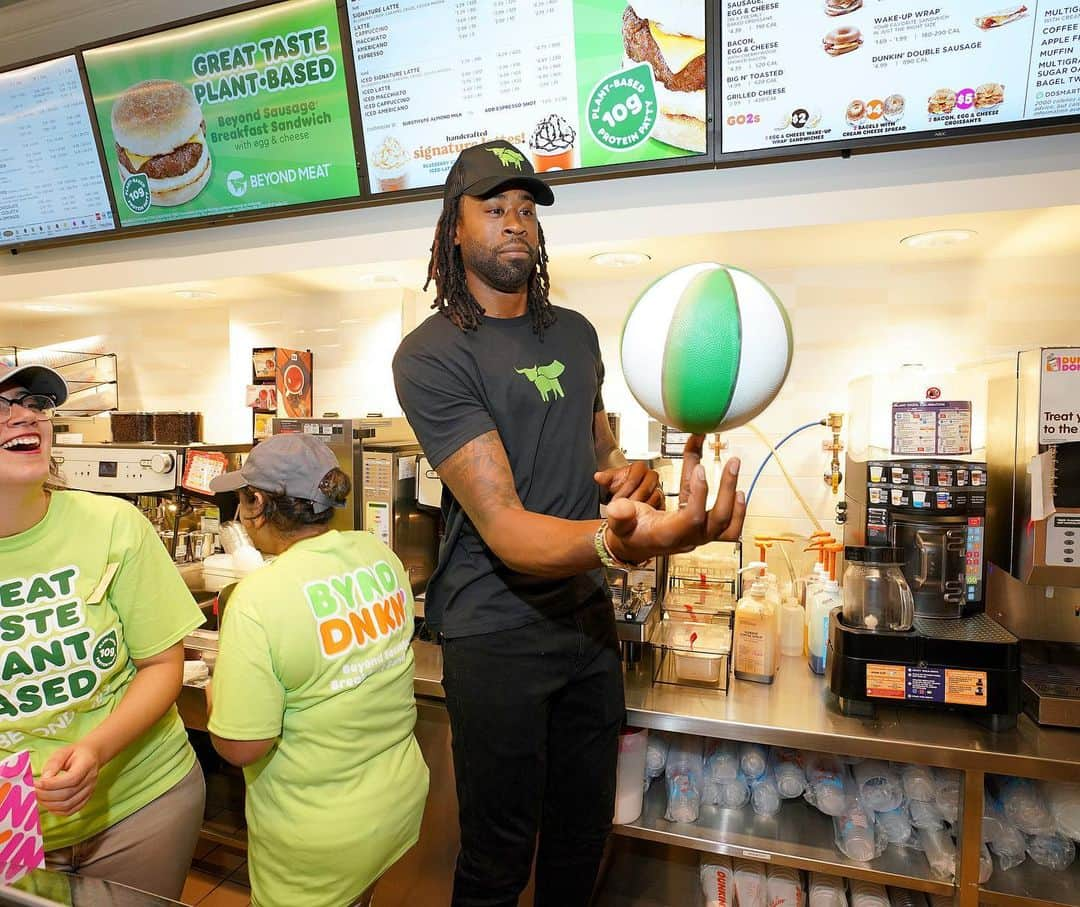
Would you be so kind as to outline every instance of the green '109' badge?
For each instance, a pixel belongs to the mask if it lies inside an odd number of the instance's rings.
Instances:
[[[94,665],[101,670],[108,670],[115,665],[118,655],[118,643],[115,631],[109,631],[106,635],[100,638],[94,648],[92,656]]]
[[[593,90],[589,99],[587,116],[590,132],[598,143],[613,151],[625,151],[636,147],[648,139],[655,127],[657,116],[657,99],[652,67],[648,64],[641,64],[631,68],[612,73],[600,81]]]
[[[147,175],[140,173],[128,176],[123,185],[123,195],[125,203],[133,213],[142,213],[148,210],[151,204],[151,197]]]

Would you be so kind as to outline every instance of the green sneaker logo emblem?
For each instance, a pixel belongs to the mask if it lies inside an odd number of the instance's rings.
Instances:
[[[526,157],[519,152],[510,148],[493,148],[488,150],[497,157],[504,167],[514,166],[520,172]]]
[[[565,370],[565,366],[557,360],[553,362],[545,366],[535,366],[531,368],[515,369],[517,373],[523,375],[535,386],[544,402],[549,402],[549,394],[553,395],[555,399],[566,397],[558,378]]]

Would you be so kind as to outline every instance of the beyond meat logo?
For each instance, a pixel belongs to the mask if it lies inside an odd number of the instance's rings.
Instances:
[[[354,649],[362,649],[370,643],[388,637],[403,628],[407,622],[406,593],[399,583],[394,571],[386,561],[379,561],[370,568],[360,568],[354,572],[308,583],[304,590],[309,605],[316,619],[320,646],[325,657],[336,658]]]

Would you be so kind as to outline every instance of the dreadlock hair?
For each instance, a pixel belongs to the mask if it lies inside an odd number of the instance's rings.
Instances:
[[[480,327],[485,311],[468,288],[460,248],[454,241],[460,209],[460,196],[445,203],[436,227],[424,290],[434,281],[437,294],[431,308],[437,310],[463,331],[475,331]],[[550,281],[548,271],[548,259],[543,230],[537,223],[539,258],[535,271],[529,278],[527,308],[532,317],[533,332],[542,338],[545,329],[557,319],[549,298]]]

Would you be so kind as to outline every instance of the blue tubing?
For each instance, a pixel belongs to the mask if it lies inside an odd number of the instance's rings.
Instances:
[[[807,429],[818,426],[823,426],[827,424],[826,420],[818,420],[801,426],[793,430],[778,443],[773,446],[774,450],[778,450],[784,444],[796,435]],[[773,456],[773,451],[770,450],[759,466],[754,476],[746,495],[746,503],[748,508],[750,499],[757,482],[764,469]]]

